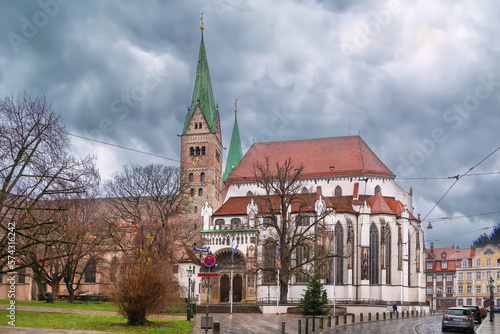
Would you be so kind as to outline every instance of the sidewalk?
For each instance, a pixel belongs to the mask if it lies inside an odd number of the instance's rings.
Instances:
[[[495,314],[494,322],[490,322],[489,314],[485,319],[484,318],[482,323],[477,332],[477,333],[490,334],[500,334],[500,314]]]

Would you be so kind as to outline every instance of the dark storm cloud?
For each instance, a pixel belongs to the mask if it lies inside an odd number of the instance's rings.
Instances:
[[[244,152],[253,142],[312,138],[359,134],[397,177],[398,182],[406,191],[413,187],[415,212],[425,217],[455,179],[433,179],[463,174],[498,147],[500,80],[498,39],[500,29],[499,6],[495,1],[450,3],[445,1],[426,2],[380,1],[274,1],[266,2],[234,0],[198,1],[115,1],[40,0],[36,1],[3,1],[0,23],[0,91],[4,94],[24,90],[46,94],[65,119],[69,132],[161,155],[175,160],[165,160],[74,138],[74,149],[77,154],[95,153],[104,179],[128,162],[145,164],[155,162],[177,165],[181,132],[187,108],[190,104],[200,43],[199,12],[206,14],[204,36],[215,98],[220,109],[223,143],[228,148],[234,117],[234,98],[238,98],[238,119]],[[462,177],[427,218],[470,215],[496,211],[500,197],[494,185],[500,182],[499,174]],[[465,247],[483,231],[476,231],[494,224],[500,216],[490,215],[437,222],[426,234],[426,240],[436,240],[438,246],[456,244]],[[499,172],[500,160],[498,152],[469,173]],[[449,239],[450,231],[457,233],[475,231]]]

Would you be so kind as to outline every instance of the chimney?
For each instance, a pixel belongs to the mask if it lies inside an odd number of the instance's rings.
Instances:
[[[317,194],[318,196],[322,196],[322,187],[321,186],[317,186]]]
[[[432,241],[430,244],[430,251],[433,256],[434,254],[434,244]]]
[[[354,185],[353,194],[353,199],[356,200],[358,199],[359,184],[357,181]]]
[[[471,253],[475,252],[476,250],[476,246],[475,245],[471,245]]]

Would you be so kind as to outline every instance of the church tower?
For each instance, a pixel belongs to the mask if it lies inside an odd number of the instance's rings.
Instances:
[[[220,123],[218,107],[215,103],[211,83],[203,36],[204,25],[202,16],[201,35],[201,41],[194,88],[190,107],[187,113],[181,137],[181,169],[184,194],[188,200],[189,205],[183,215],[186,224],[193,224],[193,231],[200,231],[203,227],[203,220],[201,216],[201,209],[207,201],[213,212],[221,206],[222,200],[222,145]]]

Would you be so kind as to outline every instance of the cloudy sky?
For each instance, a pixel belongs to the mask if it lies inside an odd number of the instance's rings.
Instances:
[[[181,131],[193,88],[200,38],[200,12],[204,12],[205,40],[215,98],[220,107],[224,146],[229,147],[234,111],[234,98],[238,99],[238,118],[244,152],[255,142],[339,136],[359,134],[396,176],[398,183],[406,190],[413,188],[415,213],[426,219],[422,225],[427,228],[429,219],[455,217],[433,222],[433,230],[426,229],[426,242],[434,241],[436,247],[454,246],[467,247],[482,233],[489,233],[500,217],[499,211],[500,151],[490,155],[499,147],[500,53],[500,4],[496,1],[354,1],[300,0],[130,1],[64,0],[16,1],[1,0],[0,5],[0,92],[2,96],[24,90],[48,96],[55,110],[63,114],[69,133],[158,155],[167,159],[125,150],[72,136],[74,154],[95,154],[104,180],[127,163],[178,165]],[[457,180],[449,177],[467,174]],[[448,190],[446,196],[432,209]]]

